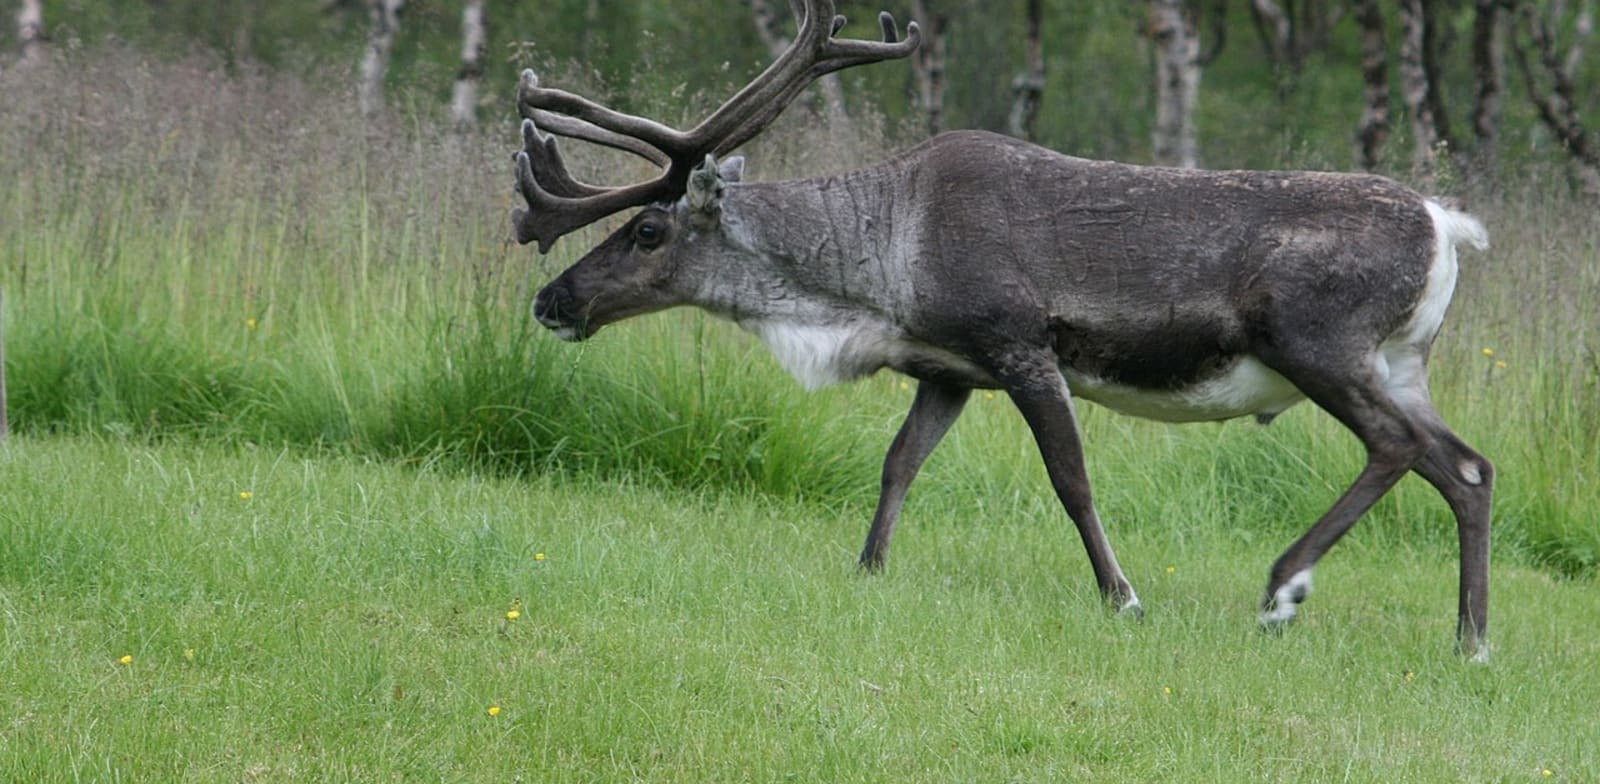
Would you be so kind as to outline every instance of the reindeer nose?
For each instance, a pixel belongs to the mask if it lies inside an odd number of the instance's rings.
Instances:
[[[536,297],[534,308],[534,314],[537,321],[547,328],[556,329],[568,325],[562,318],[563,311],[570,315],[574,312],[572,295],[567,287],[553,283],[540,291]]]

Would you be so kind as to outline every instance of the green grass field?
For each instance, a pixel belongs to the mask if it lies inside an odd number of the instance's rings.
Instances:
[[[289,81],[100,58],[48,73],[43,94],[0,79],[0,146],[27,154],[0,156],[0,251],[13,438],[0,446],[0,781],[1490,781],[1600,781],[1596,697],[1600,481],[1600,223],[1539,169],[1468,205],[1489,224],[1496,248],[1464,256],[1461,285],[1432,367],[1442,412],[1498,469],[1491,665],[1470,666],[1452,655],[1456,571],[1453,521],[1425,482],[1407,478],[1324,561],[1301,619],[1281,638],[1257,632],[1253,617],[1268,565],[1342,490],[1361,466],[1361,447],[1326,415],[1302,405],[1265,428],[1246,422],[1171,428],[1081,407],[1097,503],[1149,616],[1139,624],[1104,611],[1074,530],[1050,492],[1030,437],[1006,398],[979,395],[913,488],[887,574],[866,578],[853,568],[876,493],[878,464],[912,393],[892,375],[808,396],[733,327],[685,312],[619,325],[580,347],[561,344],[528,322],[529,295],[582,249],[579,235],[546,259],[505,242],[512,125],[457,139],[416,118],[377,135],[334,98]],[[805,134],[781,128],[751,152],[754,177],[813,169]],[[827,162],[836,168],[877,154],[869,143]]]
[[[660,491],[622,482],[505,479],[254,449],[140,445],[89,438],[16,439],[0,453],[0,517],[3,521],[0,776],[9,781],[281,781],[298,780],[587,781],[1538,781],[1592,781],[1600,769],[1600,741],[1594,729],[1597,600],[1592,584],[1561,581],[1515,563],[1496,566],[1495,663],[1469,667],[1450,653],[1455,565],[1436,547],[1381,544],[1358,534],[1325,563],[1304,619],[1281,638],[1256,632],[1252,615],[1261,575],[1280,542],[1205,519],[1116,533],[1150,611],[1140,624],[1104,612],[1071,527],[1051,514],[972,519],[972,507],[945,494],[917,505],[888,574],[867,579],[850,568],[865,509],[832,510],[744,495]]]

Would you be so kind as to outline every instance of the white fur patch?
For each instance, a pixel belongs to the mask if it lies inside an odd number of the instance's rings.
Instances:
[[[773,320],[752,322],[744,325],[756,334],[766,344],[780,364],[807,389],[813,390],[855,377],[843,367],[846,348],[858,335],[858,330],[849,326],[814,326]]]
[[[1274,592],[1272,605],[1261,613],[1259,621],[1262,626],[1280,626],[1291,621],[1296,614],[1298,604],[1309,595],[1312,585],[1312,574],[1310,568],[1298,572]]]
[[[1459,270],[1456,249],[1457,245],[1464,242],[1480,250],[1488,248],[1488,235],[1482,224],[1470,215],[1445,208],[1429,200],[1425,205],[1434,225],[1435,245],[1433,258],[1421,297],[1411,318],[1389,338],[1386,344],[1405,345],[1428,345],[1438,331],[1453,296]]]
[[[1489,664],[1491,657],[1490,647],[1486,641],[1478,641],[1475,646],[1468,654],[1467,659],[1469,663],[1476,664]]]
[[[1460,474],[1463,480],[1472,485],[1478,485],[1482,483],[1482,476],[1479,468],[1476,463],[1469,461],[1463,461],[1458,468]]]
[[[1488,246],[1487,233],[1481,223],[1469,215],[1448,209],[1429,200],[1425,205],[1434,225],[1435,237],[1434,252],[1422,293],[1410,318],[1385,340],[1374,359],[1374,368],[1393,397],[1404,406],[1410,399],[1426,395],[1426,371],[1423,355],[1439,330],[1452,299],[1459,272],[1456,245],[1463,242],[1481,250]]]
[[[1177,422],[1222,420],[1252,414],[1272,416],[1280,413],[1304,398],[1289,381],[1254,358],[1246,356],[1241,358],[1223,375],[1177,390],[1152,390],[1135,388],[1110,382],[1066,368],[1062,369],[1072,394],[1126,414],[1162,421]]]

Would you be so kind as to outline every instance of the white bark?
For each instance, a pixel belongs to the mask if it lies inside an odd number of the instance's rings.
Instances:
[[[26,65],[37,63],[43,60],[45,46],[44,37],[42,0],[22,0],[17,17],[17,34],[21,52],[20,64]]]
[[[1357,0],[1356,19],[1361,30],[1362,50],[1361,65],[1364,83],[1364,110],[1357,129],[1358,157],[1362,170],[1373,171],[1377,169],[1381,160],[1382,150],[1390,131],[1390,86],[1387,54],[1380,0]]]
[[[1431,180],[1437,165],[1437,150],[1441,136],[1429,99],[1430,85],[1424,62],[1426,41],[1424,34],[1426,19],[1422,0],[1403,0],[1400,4],[1402,32],[1399,63],[1402,97],[1409,117],[1413,144],[1413,173],[1427,182]]]
[[[362,113],[369,117],[380,114],[384,106],[384,87],[390,56],[399,27],[399,14],[406,0],[369,0],[371,23],[365,53],[360,70],[359,103]]]
[[[462,62],[453,89],[451,105],[451,116],[457,128],[465,129],[475,125],[478,88],[484,72],[487,36],[487,27],[484,0],[464,0],[462,17],[463,39],[461,54]]]
[[[1194,168],[1198,166],[1198,141],[1194,116],[1201,74],[1199,38],[1190,18],[1185,14],[1181,0],[1149,0],[1149,34],[1155,44],[1156,70],[1156,118],[1153,136],[1153,158],[1158,165]]]

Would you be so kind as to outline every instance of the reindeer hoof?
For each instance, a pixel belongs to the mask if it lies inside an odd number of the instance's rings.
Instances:
[[[875,555],[863,554],[858,561],[858,571],[865,575],[875,575],[884,571],[886,560],[881,554]]]
[[[1457,653],[1461,656],[1470,664],[1487,665],[1490,661],[1490,648],[1486,640],[1479,638],[1462,638],[1457,645]]]
[[[1262,629],[1268,631],[1280,631],[1293,621],[1299,605],[1308,597],[1311,589],[1311,571],[1308,569],[1298,572],[1269,595],[1264,601],[1258,622]]]

